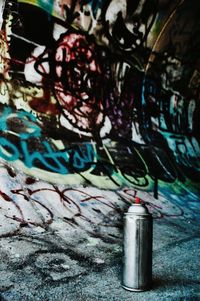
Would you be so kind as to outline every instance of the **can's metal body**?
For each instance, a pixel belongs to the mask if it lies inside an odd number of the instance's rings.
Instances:
[[[153,224],[152,215],[149,213],[147,208],[142,204],[134,204],[130,206],[128,211],[124,217],[124,230],[123,253],[123,267],[122,286],[126,289],[132,291],[142,291],[147,290],[151,288],[152,280],[152,242]]]

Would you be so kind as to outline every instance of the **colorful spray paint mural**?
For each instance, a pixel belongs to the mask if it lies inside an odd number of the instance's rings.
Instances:
[[[200,107],[199,98],[200,66],[199,54],[200,50],[200,5],[198,1],[180,0],[173,1],[163,0],[120,0],[50,0],[19,0],[5,2],[1,35],[0,71],[1,75],[0,88],[0,157],[31,176],[53,183],[72,185],[86,184],[108,189],[115,189],[126,186],[144,190],[154,189],[157,196],[157,186],[164,191],[170,186],[177,193],[189,192],[195,195],[198,189],[200,171],[199,120]]]

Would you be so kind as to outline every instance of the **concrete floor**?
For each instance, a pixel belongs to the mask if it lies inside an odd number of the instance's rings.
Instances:
[[[10,211],[14,210],[10,205],[4,208],[6,202],[1,203],[0,232],[1,236],[0,247],[0,284],[1,300],[5,301],[88,301],[103,300],[108,301],[135,300],[146,301],[167,300],[200,300],[200,257],[199,204],[197,198],[189,208],[181,198],[179,204],[169,199],[156,200],[150,195],[140,192],[141,197],[145,198],[149,197],[149,207],[154,217],[153,269],[153,288],[145,292],[135,293],[126,291],[121,287],[122,255],[122,241],[123,227],[122,216],[129,206],[117,193],[92,189],[98,197],[94,197],[90,204],[82,205],[81,217],[77,215],[70,218],[55,213],[64,210],[58,206],[51,207],[52,218],[51,222],[43,220],[42,224],[36,223],[36,213],[45,216],[44,207],[35,206],[26,209],[25,204],[21,204],[22,210],[33,217],[30,223],[23,222],[16,218],[9,218]],[[87,188],[82,188],[82,194],[87,192]],[[103,202],[105,196],[108,203]]]

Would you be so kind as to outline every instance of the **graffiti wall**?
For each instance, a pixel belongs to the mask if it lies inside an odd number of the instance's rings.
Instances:
[[[65,184],[70,186],[87,185],[107,189],[115,189],[126,187],[144,190],[153,190],[156,198],[159,190],[166,192],[170,189],[176,193],[198,194],[198,186],[200,179],[200,125],[199,121],[200,105],[199,95],[200,71],[200,18],[200,4],[194,0],[178,0],[174,1],[162,0],[49,0],[9,0],[4,3],[1,30],[0,73],[0,157],[5,166],[11,166],[34,178],[46,181],[51,184]]]

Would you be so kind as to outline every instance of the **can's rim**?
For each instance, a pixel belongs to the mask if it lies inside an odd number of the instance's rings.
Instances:
[[[144,288],[134,288],[128,287],[124,285],[122,285],[123,288],[130,291],[141,292],[146,291],[151,289],[151,286],[148,286]]]

